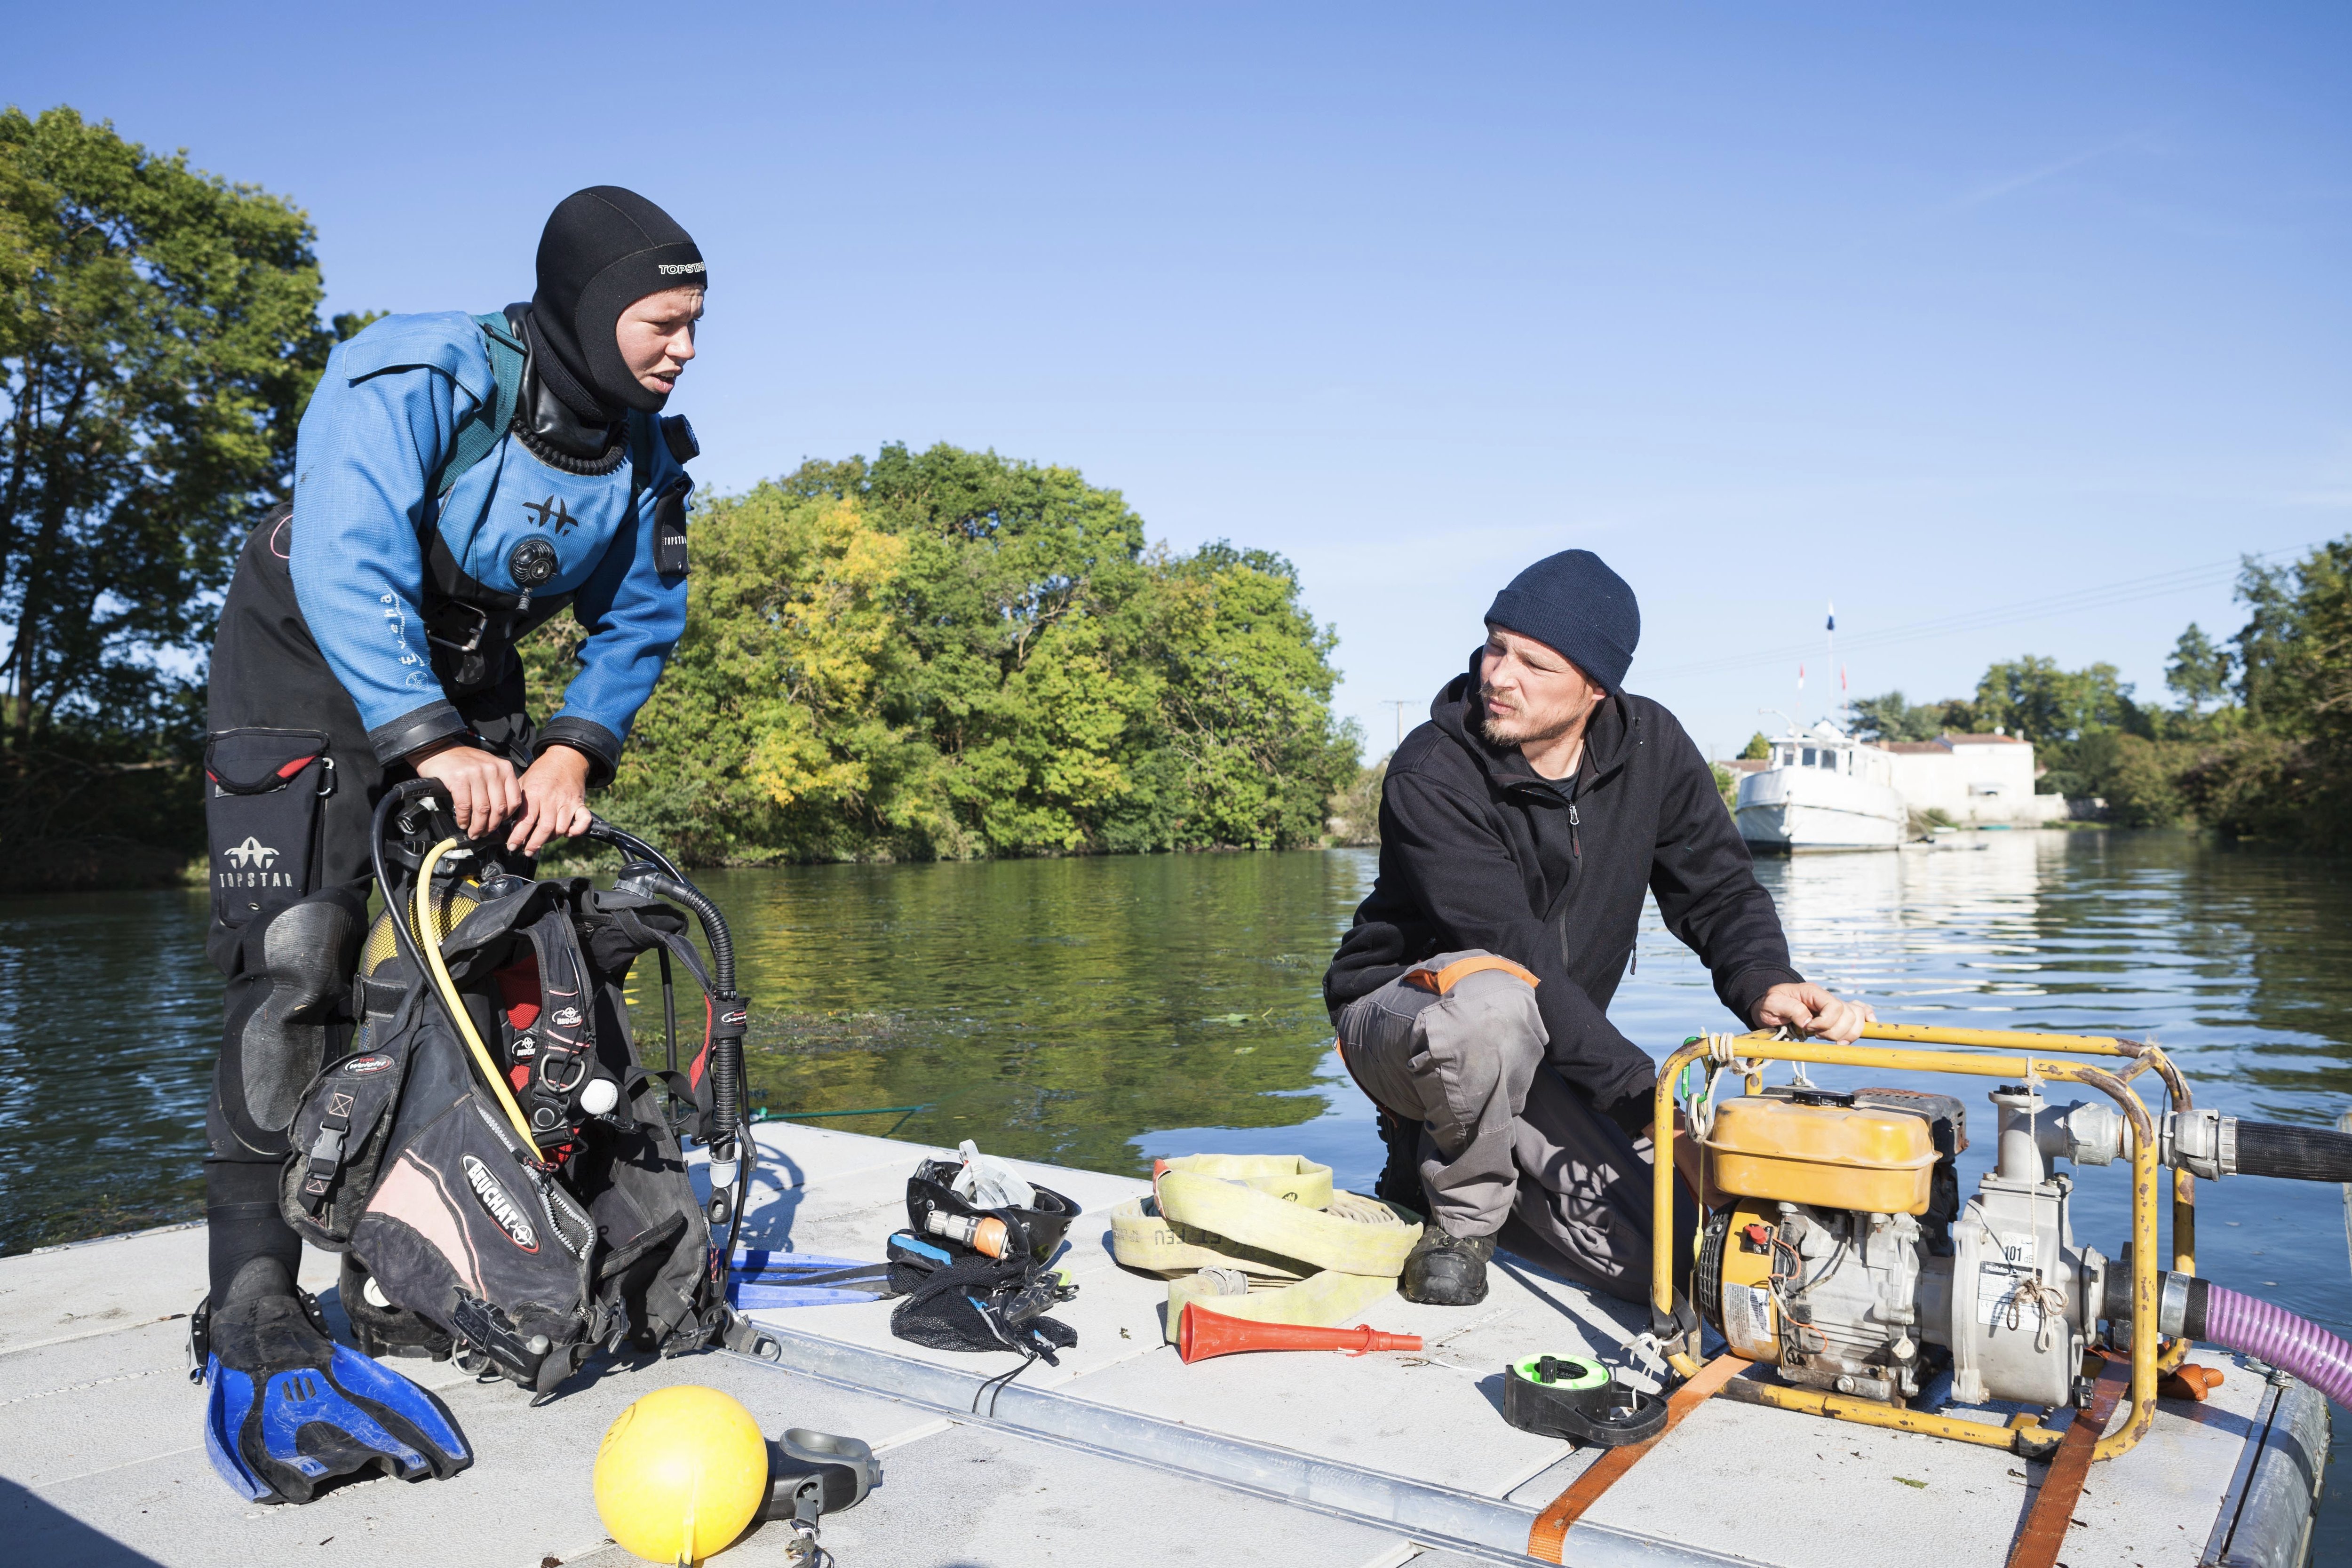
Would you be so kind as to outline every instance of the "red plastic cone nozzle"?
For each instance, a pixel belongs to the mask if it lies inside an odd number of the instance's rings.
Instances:
[[[1358,1354],[1379,1351],[1418,1351],[1423,1347],[1420,1336],[1382,1332],[1368,1326],[1340,1329],[1263,1322],[1239,1319],[1203,1308],[1197,1301],[1187,1303],[1180,1322],[1178,1349],[1184,1363],[1240,1352],[1286,1350],[1343,1350]]]

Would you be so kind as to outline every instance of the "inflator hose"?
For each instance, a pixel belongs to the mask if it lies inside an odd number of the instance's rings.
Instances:
[[[2187,1335],[2242,1352],[2281,1368],[2323,1392],[2338,1405],[2352,1407],[2352,1346],[2323,1328],[2281,1308],[2216,1285],[2205,1285],[2201,1324],[2188,1328]]]
[[[723,1149],[731,1146],[741,1117],[744,1067],[740,1029],[714,1032],[709,1067],[712,1095],[712,1124],[717,1132],[713,1144]],[[675,878],[656,875],[646,879],[646,885],[657,893],[689,906],[700,919],[711,951],[715,997],[730,1002],[735,998],[735,963],[730,931],[713,901],[691,885]]]
[[[2252,1121],[2241,1118],[2236,1121],[2235,1173],[2312,1181],[2352,1182],[2352,1134],[2330,1129]]]
[[[735,991],[735,960],[730,930],[714,902],[695,887],[676,877],[656,876],[646,879],[646,885],[665,897],[671,898],[691,908],[701,922],[711,951],[714,988],[719,994],[731,995]]]
[[[749,1006],[735,990],[736,970],[731,934],[717,904],[685,879],[684,872],[655,846],[599,818],[593,818],[585,837],[607,843],[659,868],[663,874],[643,878],[643,885],[652,891],[688,906],[700,921],[712,957],[712,1003],[725,1006],[731,1019],[714,1016],[709,1036],[709,1077],[712,1102],[707,1142],[714,1160],[736,1162],[738,1173],[734,1192],[726,1202],[714,1191],[710,1211],[714,1223],[723,1217],[729,1231],[722,1258],[731,1260],[749,1194],[753,1151],[740,1148],[738,1142],[750,1143],[748,1121],[743,1116],[745,1069],[742,1043],[743,1017]]]

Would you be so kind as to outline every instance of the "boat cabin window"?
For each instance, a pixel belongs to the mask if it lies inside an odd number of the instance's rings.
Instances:
[[[1809,766],[1816,765],[1817,760],[1817,752],[1815,748],[1804,748],[1802,753],[1802,765]]]

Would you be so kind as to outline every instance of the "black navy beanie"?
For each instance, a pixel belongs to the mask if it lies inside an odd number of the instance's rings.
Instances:
[[[692,237],[656,204],[623,187],[602,185],[581,190],[559,203],[546,224],[537,253],[537,289],[532,300],[530,331],[537,366],[551,390],[581,416],[603,424],[618,423],[629,408],[657,413],[667,397],[644,386],[629,371],[615,341],[616,321],[630,305],[650,294],[679,287],[705,287],[708,271]]]
[[[1523,571],[1496,596],[1486,616],[1486,623],[1539,641],[1569,659],[1592,681],[1611,692],[1620,691],[1640,637],[1640,616],[1633,590],[1593,553],[1583,550],[1569,550],[1545,558]]]

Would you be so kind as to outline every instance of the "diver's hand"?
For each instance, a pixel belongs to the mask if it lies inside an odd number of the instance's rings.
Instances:
[[[1757,1005],[1754,1022],[1759,1028],[1768,1029],[1787,1026],[1813,1037],[1828,1038],[1841,1044],[1850,1044],[1860,1038],[1864,1026],[1876,1022],[1874,1011],[1866,1005],[1842,1001],[1824,989],[1809,982],[1774,985]]]
[[[520,788],[524,803],[523,814],[507,840],[507,849],[535,856],[551,837],[579,836],[586,830],[593,819],[584,799],[590,763],[586,754],[566,744],[551,744],[520,777]]]
[[[523,797],[510,763],[478,747],[457,742],[411,762],[419,776],[439,782],[450,795],[453,812],[460,831],[473,837],[484,837],[520,808]]]

